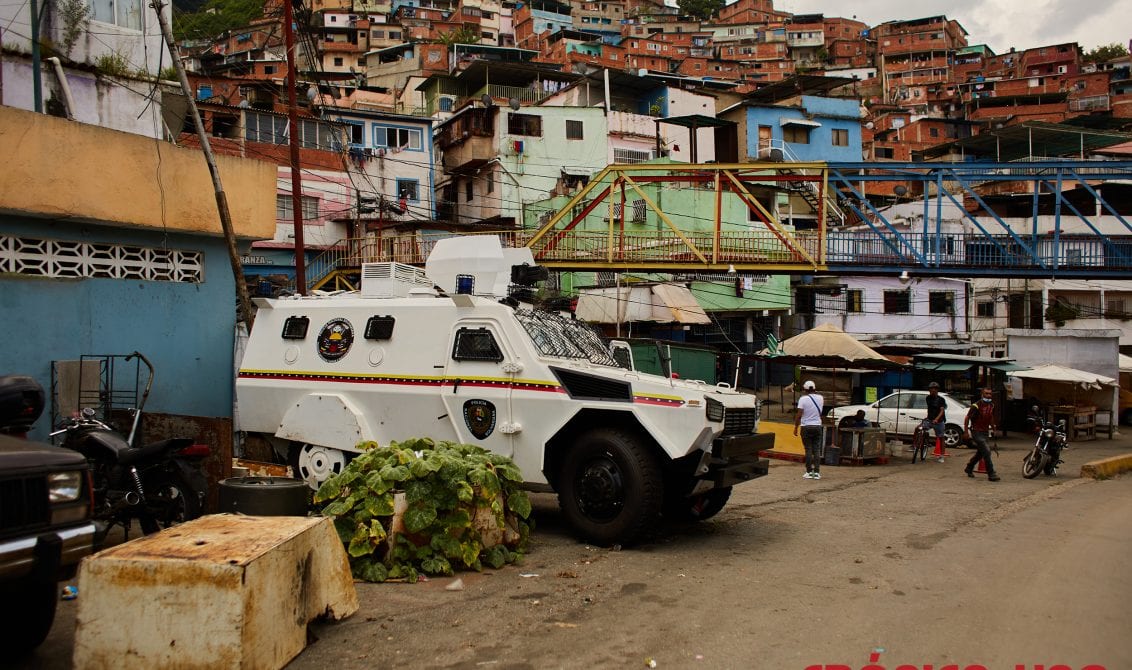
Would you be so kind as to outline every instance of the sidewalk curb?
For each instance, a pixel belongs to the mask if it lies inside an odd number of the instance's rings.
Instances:
[[[1126,454],[1089,462],[1082,466],[1080,476],[1095,479],[1104,479],[1126,471],[1132,470],[1132,454]]]

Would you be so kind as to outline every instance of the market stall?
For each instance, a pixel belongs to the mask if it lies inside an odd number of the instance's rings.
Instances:
[[[1095,439],[1099,425],[1112,438],[1118,414],[1118,380],[1091,372],[1051,364],[1039,366],[1031,370],[1008,372],[1009,378],[1021,381],[1022,389],[1012,389],[1015,395],[1037,403],[1046,418],[1054,422],[1065,420],[1071,442]]]

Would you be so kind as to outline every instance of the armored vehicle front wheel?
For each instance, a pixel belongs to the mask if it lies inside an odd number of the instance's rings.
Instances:
[[[663,499],[663,482],[660,467],[640,437],[630,432],[612,428],[600,428],[583,434],[570,448],[564,459],[558,481],[559,501],[566,518],[583,538],[598,545],[627,544],[636,539],[656,521]]]
[[[295,478],[304,480],[311,489],[317,491],[322,484],[331,477],[340,473],[344,468],[347,461],[345,453],[340,450],[319,445],[306,444],[296,445],[291,446],[289,459]]]

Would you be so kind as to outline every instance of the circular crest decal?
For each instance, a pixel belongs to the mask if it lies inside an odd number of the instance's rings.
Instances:
[[[463,414],[467,427],[473,436],[481,440],[487,438],[493,431],[495,427],[497,414],[495,406],[489,401],[481,399],[472,399],[465,402],[463,406]]]
[[[329,362],[339,361],[349,350],[354,338],[353,328],[349,321],[340,318],[329,321],[321,330],[317,339],[317,346],[320,357]]]

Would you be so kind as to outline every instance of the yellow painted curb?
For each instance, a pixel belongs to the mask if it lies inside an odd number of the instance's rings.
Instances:
[[[1124,454],[1126,455],[1115,456],[1087,463],[1082,466],[1080,476],[1094,479],[1110,477],[1126,471],[1132,470],[1132,454]]]

